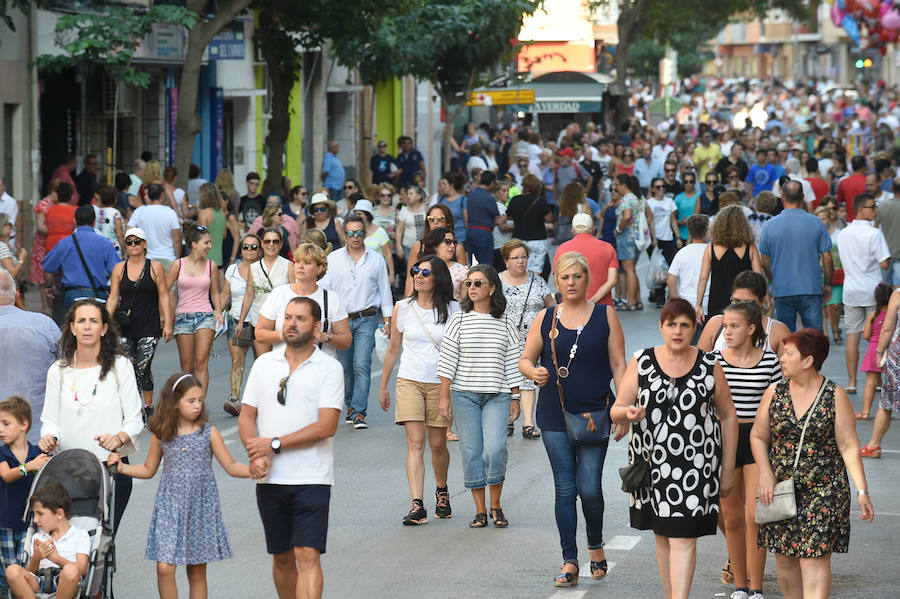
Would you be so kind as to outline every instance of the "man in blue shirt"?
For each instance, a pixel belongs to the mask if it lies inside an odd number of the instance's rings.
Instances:
[[[402,174],[395,158],[387,153],[387,143],[383,140],[379,140],[377,146],[377,153],[370,158],[370,168],[373,184],[390,183],[396,186],[398,179]]]
[[[768,221],[763,227],[759,243],[762,265],[772,282],[771,293],[774,299],[777,320],[784,322],[793,333],[797,327],[797,315],[801,317],[803,326],[822,330],[822,303],[830,299],[833,272],[832,243],[827,228],[819,219],[805,211],[802,188],[798,181],[790,180],[782,186],[783,211]]]
[[[638,180],[642,194],[646,195],[651,183],[654,178],[663,178],[662,164],[652,158],[652,149],[650,144],[646,143],[640,148],[641,156],[636,162],[634,167],[633,174]]]
[[[747,180],[749,186],[749,190],[754,198],[762,191],[771,191],[776,179],[774,166],[766,162],[767,151],[760,147],[756,152],[757,163],[750,168]]]
[[[94,231],[95,213],[92,205],[86,204],[78,208],[75,212],[76,229],[72,236],[63,239],[44,257],[43,264],[47,286],[52,285],[53,279],[52,274],[61,269],[65,311],[69,310],[77,299],[94,297],[105,300],[109,292],[108,280],[114,267],[121,259],[110,240]]]
[[[329,197],[332,201],[337,202],[344,198],[343,189],[343,185],[346,178],[345,170],[337,156],[339,149],[339,141],[333,140],[328,143],[328,150],[323,159],[321,178],[325,187],[329,190]]]
[[[468,253],[474,256],[478,263],[493,264],[493,230],[495,226],[505,222],[505,216],[499,214],[495,196],[490,192],[496,181],[496,175],[491,171],[485,171],[481,174],[479,185],[468,195],[467,204],[468,221],[465,245]]]
[[[415,183],[414,178],[416,174],[421,173],[424,180],[425,176],[425,168],[423,155],[413,147],[413,141],[411,137],[407,136],[400,136],[397,141],[400,152],[397,158],[397,163],[401,170],[401,174],[399,180],[399,187],[407,187]],[[422,188],[425,186],[423,181]]]

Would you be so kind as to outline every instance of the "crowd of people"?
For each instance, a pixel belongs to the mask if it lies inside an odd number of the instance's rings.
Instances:
[[[125,173],[89,191],[54,178],[40,206],[30,268],[11,237],[14,227],[0,214],[0,339],[3,350],[33,354],[44,385],[0,365],[5,402],[0,403],[1,474],[8,499],[0,524],[3,565],[15,596],[30,596],[38,562],[17,565],[28,479],[55,449],[84,448],[116,467],[116,529],[127,506],[132,477],[148,478],[164,467],[145,554],[157,564],[160,597],[174,597],[176,566],[186,566],[193,596],[206,595],[205,563],[232,555],[210,464],[213,454],[231,476],[253,477],[277,593],[281,598],[321,596],[335,436],[341,419],[354,430],[366,430],[375,346],[386,345],[377,401],[404,428],[410,504],[402,525],[426,524],[425,447],[429,446],[434,479],[434,517],[451,517],[448,442],[459,442],[464,485],[473,495],[472,529],[511,526],[501,500],[507,473],[507,438],[514,434],[543,443],[553,475],[562,566],[551,582],[560,588],[579,584],[576,499],[580,498],[586,525],[591,579],[606,578],[602,477],[609,440],[628,438],[629,465],[622,474],[632,528],[653,531],[662,586],[668,599],[689,598],[696,561],[696,539],[723,530],[729,558],[720,574],[733,599],[762,599],[766,551],[776,553],[779,585],[786,599],[829,596],[831,553],[848,551],[852,478],[863,520],[875,517],[861,458],[878,458],[892,412],[900,408],[900,290],[900,181],[895,176],[898,99],[881,88],[861,89],[858,103],[810,85],[788,89],[775,82],[764,88],[725,85],[692,95],[673,118],[650,124],[641,90],[635,91],[631,119],[619,130],[573,122],[552,138],[524,122],[496,127],[471,123],[452,145],[451,168],[429,186],[422,157],[409,137],[399,138],[396,159],[379,140],[366,185],[344,175],[337,142],[329,143],[318,186],[291,186],[263,197],[258,173],[249,173],[241,197],[228,170],[207,183],[193,167],[186,191],[175,188],[175,171],[151,160],[135,162],[135,181]],[[218,334],[226,336],[232,371],[223,410],[237,418],[247,464],[233,458],[209,418],[209,358]],[[627,313],[644,309],[643,297],[658,308],[662,343],[626,357]],[[62,334],[47,317],[22,311],[16,283],[26,273],[41,289],[43,308],[63,304]],[[159,342],[175,338],[181,366],[156,394],[151,364]],[[846,346],[848,385],[841,386],[819,373],[832,343]],[[33,546],[61,570],[58,597],[68,596],[76,557]],[[54,542],[67,532],[65,502],[45,496],[30,505],[55,514],[59,525],[45,530]],[[861,337],[869,341],[862,412],[853,410]],[[791,481],[795,512],[771,521],[758,515],[781,505],[785,481]],[[869,418],[880,386],[874,434],[860,449],[855,423]],[[153,439],[144,465],[127,460],[146,424]],[[637,265],[647,254],[650,275],[642,282]],[[243,376],[250,347],[254,358],[248,377]],[[727,97],[734,119],[722,116]]]

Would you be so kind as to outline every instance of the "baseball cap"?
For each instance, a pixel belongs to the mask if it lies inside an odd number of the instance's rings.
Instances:
[[[559,157],[560,156],[567,156],[574,157],[574,151],[570,148],[566,147],[568,148],[564,148],[558,152]]]
[[[593,220],[590,214],[580,213],[574,216],[572,220],[572,227],[573,233],[578,233],[591,232],[593,225]]]
[[[125,232],[124,238],[126,239],[129,237],[136,237],[142,240],[146,241],[147,237],[143,229],[136,227],[132,227]]]

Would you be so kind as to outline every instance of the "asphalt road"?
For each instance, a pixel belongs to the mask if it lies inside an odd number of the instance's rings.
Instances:
[[[655,560],[653,534],[629,529],[626,498],[615,470],[626,462],[626,442],[610,444],[604,476],[606,554],[611,566],[607,580],[596,582],[587,577],[572,589],[555,589],[551,582],[562,563],[553,514],[553,486],[550,468],[541,441],[522,440],[519,427],[509,442],[509,465],[502,503],[511,526],[507,529],[470,530],[467,526],[475,511],[469,494],[463,488],[458,444],[451,443],[450,489],[454,518],[406,528],[400,522],[410,506],[404,467],[405,447],[403,431],[377,405],[376,394],[380,365],[375,364],[367,431],[341,424],[335,440],[335,476],[329,522],[328,552],[323,556],[326,597],[369,598],[475,597],[570,598],[616,596],[624,598],[663,597]],[[884,458],[865,462],[876,515],[874,525],[862,522],[853,514],[850,554],[833,556],[834,596],[844,598],[898,597],[892,564],[900,528],[900,430],[891,430],[886,438]],[[231,478],[216,464],[215,469],[225,519],[235,557],[208,566],[209,596],[215,598],[276,597],[252,482]],[[159,478],[137,482],[118,535],[118,569],[115,580],[116,596],[128,599],[157,598],[155,564],[144,558],[147,532]],[[236,431],[237,419],[224,414],[221,406],[227,392],[230,363],[224,340],[216,341],[211,367],[210,413],[237,459],[247,460]],[[692,597],[728,597],[733,589],[719,583],[720,570],[727,556],[723,536],[700,539]],[[650,308],[634,313],[621,313],[628,353],[659,343],[658,310]],[[179,367],[175,342],[160,346],[153,368],[158,388]],[[840,384],[846,384],[843,347],[833,347],[823,372]],[[766,597],[781,597],[775,577],[775,560],[769,556],[765,585]],[[433,476],[426,474],[426,509],[433,516]],[[586,567],[587,551],[582,521],[579,526],[580,559]],[[872,422],[859,422],[859,433],[864,443],[871,431]],[[181,570],[177,576],[183,597],[189,592],[185,575]],[[859,410],[861,394],[851,397]],[[141,449],[149,446],[145,431]]]

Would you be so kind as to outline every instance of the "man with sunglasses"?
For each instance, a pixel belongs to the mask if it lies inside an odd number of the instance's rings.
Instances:
[[[370,170],[373,184],[390,183],[396,186],[401,174],[401,171],[395,158],[387,152],[387,145],[386,141],[382,139],[377,142],[377,153],[370,158]]]
[[[285,310],[283,334],[284,345],[258,357],[252,367],[242,399],[243,405],[239,419],[239,432],[250,459],[250,473],[257,483],[257,504],[263,525],[268,553],[273,556],[273,576],[278,597],[322,597],[323,575],[319,557],[325,552],[333,471],[333,436],[337,430],[343,394],[343,380],[340,364],[315,346],[314,340],[321,329],[321,309],[313,299],[297,296],[289,302]]]
[[[384,321],[384,331],[389,335],[391,318],[393,311],[393,300],[386,262],[382,254],[366,247],[365,242],[367,224],[361,216],[352,215],[345,218],[343,223],[347,241],[345,246],[332,252],[328,257],[327,273],[320,285],[337,293],[348,314],[352,340],[349,349],[337,351],[337,356],[344,370],[344,402],[347,412],[345,422],[353,424],[355,429],[367,429],[366,417],[371,378],[371,363],[380,313]]]

